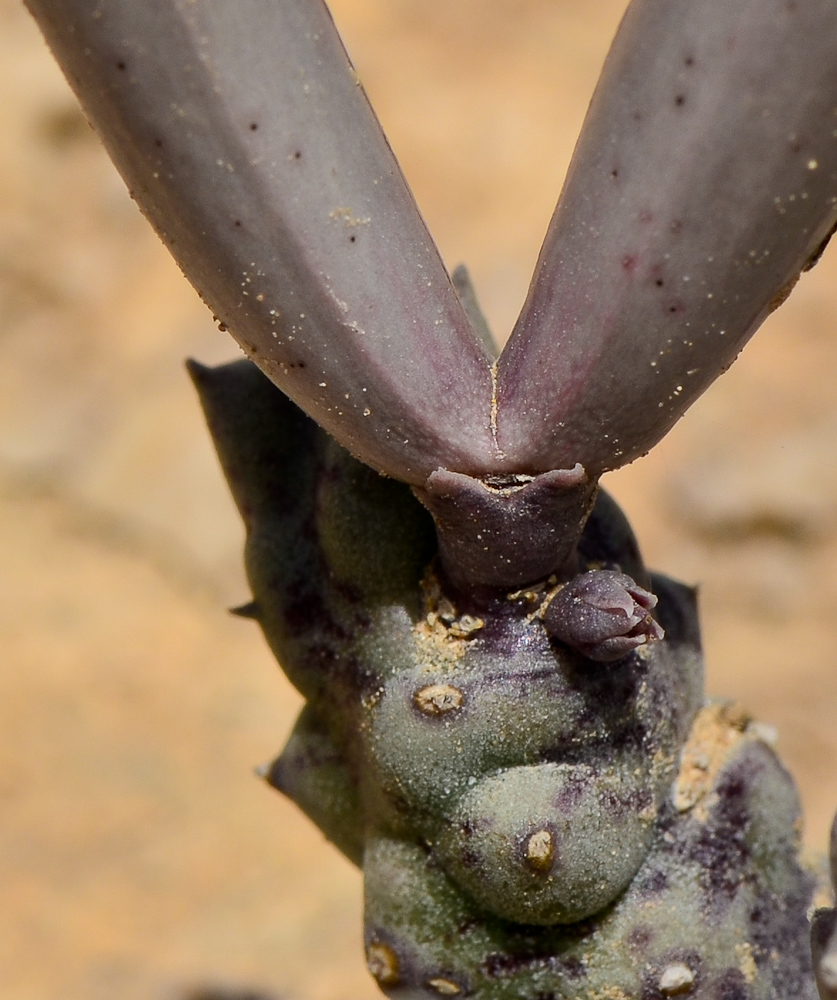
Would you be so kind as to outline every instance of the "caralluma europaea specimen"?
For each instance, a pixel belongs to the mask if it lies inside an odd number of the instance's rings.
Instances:
[[[830,1],[635,0],[624,18],[597,89],[520,318],[499,357],[462,271],[449,280],[320,0],[147,0],[32,0],[28,3],[140,205],[218,318],[236,336],[250,360],[215,370],[191,366],[227,478],[248,528],[247,563],[254,599],[239,611],[255,618],[307,705],[267,780],[293,798],[366,876],[366,960],[381,988],[392,997],[476,996],[484,1000],[567,998],[809,998],[834,995],[833,911],[816,915],[812,964],[807,921],[818,880],[798,862],[798,806],[793,784],[744,712],[705,701],[694,592],[646,570],[625,517],[597,485],[601,475],[645,453],[722,370],[820,252],[837,218],[837,5]]]

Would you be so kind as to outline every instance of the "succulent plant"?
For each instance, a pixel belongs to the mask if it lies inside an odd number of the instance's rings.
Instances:
[[[485,1000],[643,1000],[678,995],[717,1000],[835,997],[834,910],[816,911],[813,962],[807,934],[819,878],[798,860],[799,808],[794,786],[757,726],[735,705],[705,702],[695,594],[691,588],[646,570],[630,527],[598,479],[649,450],[722,370],[820,252],[837,221],[837,8],[832,0],[633,1],[611,49],[517,325],[499,357],[463,270],[448,278],[321,0],[145,0],[28,0],[31,9],[138,202],[199,292],[251,359],[217,369],[190,366],[227,478],[247,528],[246,564],[254,598],[237,612],[255,619],[306,705],[283,752],[266,773],[365,874],[367,965],[384,992],[395,998],[472,996]]]

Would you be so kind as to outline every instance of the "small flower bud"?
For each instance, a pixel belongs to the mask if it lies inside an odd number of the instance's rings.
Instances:
[[[636,584],[634,580],[625,574],[609,570],[599,570],[582,573],[569,582],[551,601],[544,615],[544,625],[552,637],[594,660],[605,662],[620,658],[640,645],[661,639],[665,633],[649,613],[657,603],[656,597]]]

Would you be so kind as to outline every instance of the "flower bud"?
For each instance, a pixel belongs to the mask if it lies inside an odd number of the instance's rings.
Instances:
[[[551,601],[544,615],[544,625],[551,636],[591,659],[604,662],[619,659],[640,645],[661,639],[665,632],[650,614],[658,599],[625,574],[609,570],[594,570],[579,575],[569,582]]]

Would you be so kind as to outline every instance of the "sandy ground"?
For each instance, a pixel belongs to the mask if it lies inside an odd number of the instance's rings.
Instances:
[[[291,1000],[362,1000],[376,996],[359,953],[361,879],[302,817],[250,773],[281,747],[299,703],[249,623],[229,618],[224,608],[248,597],[239,562],[241,530],[215,463],[181,359],[190,354],[210,363],[236,356],[130,203],[18,1],[0,0],[0,582],[0,995],[6,1000],[179,1000],[225,986]],[[650,457],[610,478],[654,566],[701,585],[710,691],[735,697],[779,730],[779,747],[801,785],[810,842],[821,846],[837,796],[837,508],[837,252],[833,247],[726,375]],[[615,0],[340,0],[333,5],[353,56],[448,264],[468,260],[492,324],[503,335],[516,316],[600,64],[624,3]]]

